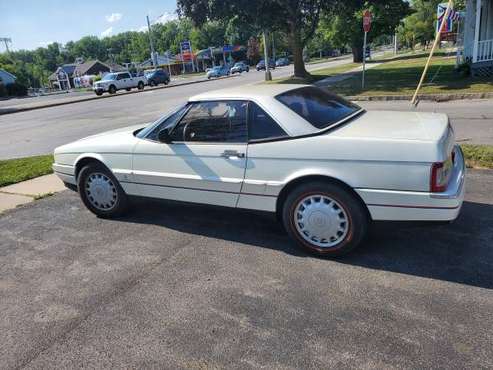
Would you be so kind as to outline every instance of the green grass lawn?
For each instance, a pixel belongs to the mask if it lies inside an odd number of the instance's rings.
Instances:
[[[44,175],[52,173],[53,155],[44,155],[42,156],[37,156],[24,158],[5,160],[0,160],[0,187],[9,185]]]
[[[401,56],[393,59],[366,72],[366,85],[364,90],[361,89],[361,77],[360,73],[330,86],[331,91],[347,96],[370,95],[413,95],[427,59],[427,53]],[[433,58],[425,80],[419,94],[465,93],[493,92],[493,79],[471,77],[462,75],[455,70],[455,56],[451,57],[444,56],[445,52],[433,57]]]
[[[466,162],[467,167],[476,168],[493,168],[493,146],[484,145],[460,144],[463,151]]]

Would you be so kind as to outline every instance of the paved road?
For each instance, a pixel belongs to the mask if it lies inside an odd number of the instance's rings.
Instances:
[[[83,137],[112,129],[140,123],[152,122],[174,107],[186,101],[189,96],[215,89],[260,82],[263,78],[263,72],[252,71],[236,77],[191,85],[155,90],[149,90],[138,94],[124,95],[111,98],[0,116],[0,159],[50,153],[56,147]],[[481,101],[465,101],[442,103],[421,103],[417,109],[449,113],[459,139],[475,143],[493,144],[493,105],[489,99]],[[395,102],[377,103],[361,102],[362,106],[369,109],[412,109],[408,102]],[[348,63],[348,58],[327,63],[310,65],[309,70]],[[292,73],[291,67],[274,70],[274,78],[286,76]]]
[[[453,225],[378,224],[364,246],[352,255],[336,260],[313,258],[295,250],[278,224],[269,216],[231,210],[170,203],[139,202],[140,209],[122,219],[112,221],[97,219],[85,210],[75,194],[68,191],[0,215],[0,368],[81,368],[256,368],[298,369],[307,368],[447,368],[466,369],[493,368],[493,196],[493,172],[471,171],[468,175],[466,202],[460,218]]]
[[[55,147],[89,135],[112,129],[139,123],[152,122],[177,105],[185,102],[189,96],[214,89],[261,82],[265,73],[253,70],[236,77],[191,85],[146,91],[136,94],[125,94],[108,99],[104,99],[0,116],[0,159],[50,153]],[[347,63],[351,60],[346,58],[329,62],[310,65],[306,68],[311,70]],[[283,77],[292,74],[292,66],[281,68],[277,68],[273,73],[274,78]]]
[[[33,106],[58,102],[62,100],[78,100],[82,97],[95,97],[94,93],[90,91],[76,91],[69,93],[64,93],[47,95],[35,97],[30,97],[14,98],[6,100],[0,100],[0,110],[8,108],[16,108],[26,106]],[[306,65],[308,70],[323,68],[330,66],[335,66],[352,62],[352,56],[348,55],[341,57],[335,58],[326,62],[315,63]],[[172,79],[171,85],[194,81],[203,81],[207,80],[204,72],[204,74],[192,76],[173,76]],[[275,78],[286,77],[292,74],[292,66],[286,67],[279,67],[272,71]],[[263,78],[263,73],[248,75],[253,81],[261,81]],[[121,90],[116,94],[126,94],[126,90]],[[378,52],[376,56],[383,55],[382,52]],[[255,67],[250,70],[255,72]],[[146,89],[150,89],[150,87],[146,87]],[[102,95],[107,97],[107,94]]]

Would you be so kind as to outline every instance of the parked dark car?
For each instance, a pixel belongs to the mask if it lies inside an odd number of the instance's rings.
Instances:
[[[264,70],[266,69],[265,65],[265,61],[263,59],[259,61],[259,62],[256,66],[257,71]],[[275,61],[271,59],[270,61],[269,59],[269,68],[271,69],[275,69]]]
[[[148,81],[149,86],[156,86],[162,83],[162,84],[166,85],[170,82],[170,78],[168,72],[161,69],[156,69],[158,70],[146,71],[145,75]]]
[[[286,66],[290,64],[290,63],[288,58],[281,58],[277,59],[276,63],[276,67]]]

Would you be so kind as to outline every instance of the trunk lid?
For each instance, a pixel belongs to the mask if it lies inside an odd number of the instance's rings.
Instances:
[[[449,157],[455,143],[454,133],[447,115],[438,113],[420,112],[378,111],[368,111],[346,125],[332,133],[332,135],[343,137],[348,137],[372,140],[379,140],[387,142],[412,141],[426,143],[436,146],[438,157],[429,160],[432,161],[444,161]]]

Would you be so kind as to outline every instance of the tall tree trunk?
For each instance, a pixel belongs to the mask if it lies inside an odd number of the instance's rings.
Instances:
[[[301,40],[301,36],[299,30],[293,24],[290,26],[289,39],[293,55],[294,71],[294,77],[305,78],[310,74],[305,70],[305,65],[303,59],[303,46]]]
[[[353,62],[356,63],[362,63],[363,59],[363,53],[362,46],[352,46]]]

